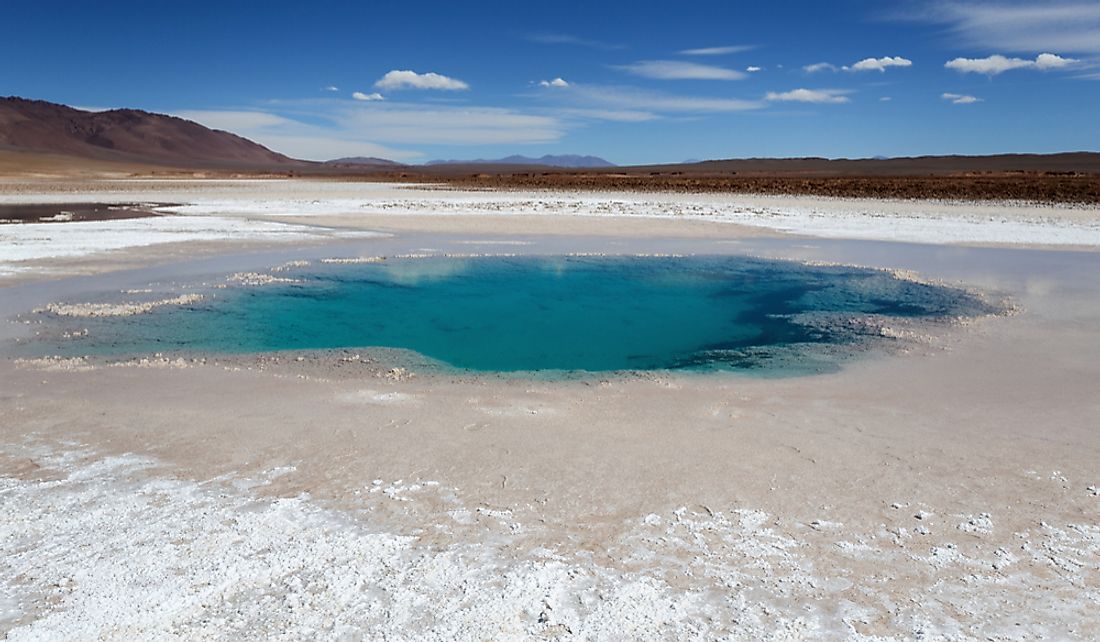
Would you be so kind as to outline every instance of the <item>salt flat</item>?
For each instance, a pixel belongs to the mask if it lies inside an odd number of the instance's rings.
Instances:
[[[1100,635],[1100,491],[1097,381],[1100,377],[1100,253],[1034,245],[1097,246],[1097,210],[1007,205],[664,195],[456,192],[387,185],[273,181],[1,186],[4,202],[146,201],[182,203],[165,222],[224,219],[242,227],[271,224],[275,237],[161,241],[151,237],[102,255],[91,238],[81,254],[21,260],[0,245],[0,262],[21,267],[0,291],[4,314],[25,313],[13,331],[35,332],[30,309],[58,297],[75,301],[107,288],[138,288],[149,279],[180,284],[209,272],[293,275],[292,262],[401,253],[734,253],[913,270],[923,277],[1007,294],[1019,305],[1018,314],[976,320],[826,375],[777,379],[657,373],[560,381],[393,372],[354,352],[194,358],[152,355],[115,364],[95,359],[2,359],[0,394],[0,629],[10,638],[209,639],[227,634],[242,638],[488,639],[1093,639]],[[57,280],[63,273],[102,275]]]
[[[106,201],[180,203],[156,209],[176,216],[99,224],[33,224],[0,227],[0,240],[7,248],[0,258],[0,269],[10,272],[20,268],[21,262],[57,256],[74,256],[175,242],[220,240],[233,241],[302,241],[312,237],[338,235],[333,229],[309,229],[309,225],[347,230],[351,228],[388,229],[475,229],[487,232],[524,231],[555,233],[622,229],[622,233],[735,235],[739,229],[838,238],[974,245],[986,244],[1100,247],[1100,218],[1095,207],[1038,204],[860,200],[751,195],[592,193],[454,190],[431,186],[357,182],[278,180],[163,181],[138,179],[121,181],[0,183],[0,203],[69,203]],[[624,219],[650,219],[654,226],[619,226]],[[715,231],[716,223],[728,224],[728,230]]]

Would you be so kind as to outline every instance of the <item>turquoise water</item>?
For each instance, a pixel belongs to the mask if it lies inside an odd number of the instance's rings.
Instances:
[[[964,291],[898,279],[882,271],[733,257],[677,258],[525,258],[405,259],[362,265],[317,265],[287,274],[303,282],[216,290],[206,300],[187,308],[166,308],[134,317],[80,320],[89,337],[57,344],[59,349],[82,354],[133,354],[147,352],[237,353],[342,348],[394,348],[411,351],[449,367],[479,371],[608,371],[670,369],[738,369],[796,373],[828,371],[868,337],[847,321],[865,314],[928,318],[987,312],[983,303]]]

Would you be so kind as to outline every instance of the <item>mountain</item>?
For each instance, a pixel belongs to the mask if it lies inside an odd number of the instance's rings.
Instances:
[[[337,167],[342,166],[367,167],[394,168],[405,167],[405,164],[386,159],[373,157],[347,157],[326,161],[324,165]]]
[[[601,158],[593,156],[569,155],[545,155],[539,158],[528,157],[520,155],[513,155],[501,159],[451,160],[436,160],[430,161],[425,165],[465,165],[469,164],[488,165],[537,165],[568,168],[588,168],[615,167],[615,165]]]
[[[0,149],[55,154],[85,159],[166,165],[181,167],[259,169],[266,168],[285,169],[305,164],[229,132],[213,130],[191,121],[171,116],[130,109],[91,112],[44,101],[8,97],[0,99]]]

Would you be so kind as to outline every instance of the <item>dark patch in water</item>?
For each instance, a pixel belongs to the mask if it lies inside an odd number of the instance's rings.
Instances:
[[[159,216],[150,210],[167,204],[115,204],[93,203],[76,203],[72,204],[0,205],[0,224],[49,223],[116,220]]]

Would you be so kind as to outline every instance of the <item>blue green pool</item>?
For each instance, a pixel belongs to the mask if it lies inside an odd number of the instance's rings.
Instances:
[[[864,326],[852,321],[879,314],[887,318],[935,319],[991,312],[987,304],[966,291],[900,279],[885,271],[738,257],[490,257],[393,259],[377,264],[315,265],[285,274],[299,282],[216,290],[200,303],[130,317],[81,320],[89,336],[63,344],[65,352],[112,355],[154,352],[238,353],[345,348],[391,348],[422,355],[446,368],[496,372],[709,369],[799,373],[829,371],[856,346],[870,340]]]

